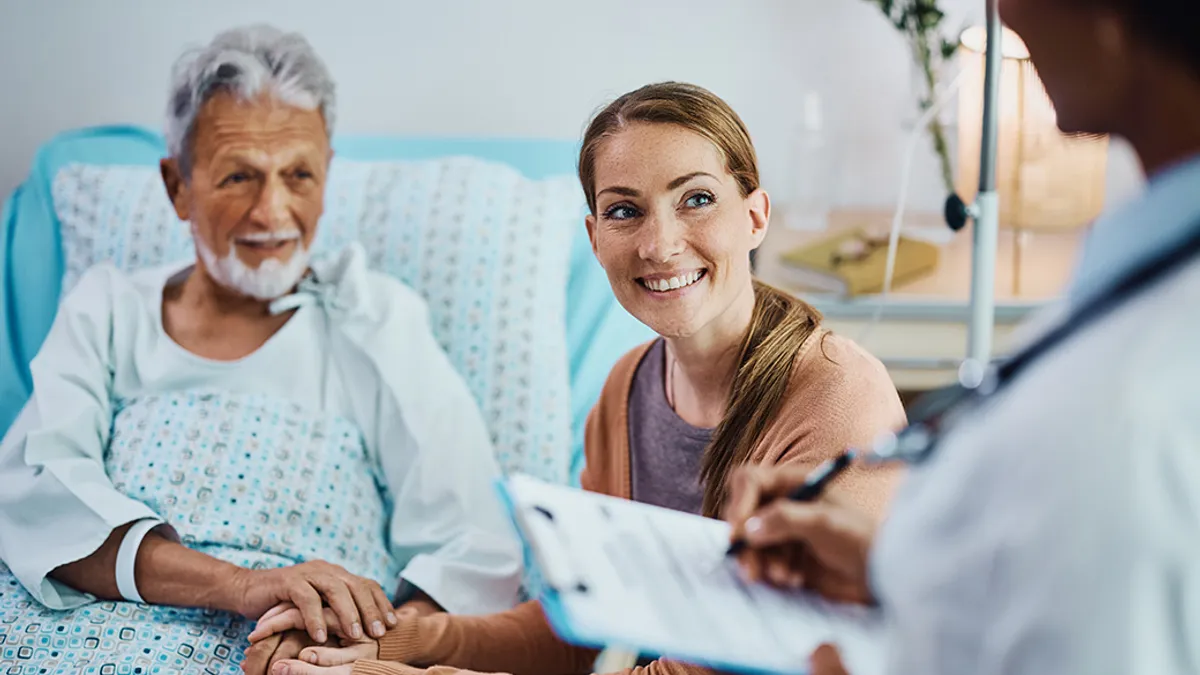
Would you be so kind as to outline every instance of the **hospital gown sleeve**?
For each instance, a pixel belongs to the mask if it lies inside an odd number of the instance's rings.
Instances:
[[[382,289],[392,293],[378,335],[387,337],[374,356],[384,384],[380,399],[378,442],[380,461],[394,504],[389,530],[391,551],[406,564],[402,579],[422,590],[450,613],[483,614],[510,608],[516,603],[523,569],[521,548],[514,529],[499,500],[495,486],[500,473],[489,434],[475,398],[432,334],[425,302],[409,288],[387,282]]]
[[[48,574],[59,566],[87,557],[102,545],[113,529],[130,522],[145,519],[161,520],[149,507],[116,491],[105,470],[104,455],[109,439],[113,410],[110,398],[114,347],[113,311],[120,284],[119,272],[109,266],[92,268],[65,299],[43,345],[31,364],[33,394],[0,445],[0,534],[0,556],[27,590],[38,600],[51,609],[69,609],[89,602],[95,598],[49,578]]]

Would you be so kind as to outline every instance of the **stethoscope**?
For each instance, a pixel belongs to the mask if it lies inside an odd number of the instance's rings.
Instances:
[[[1067,316],[1041,337],[1006,360],[990,366],[966,362],[960,370],[958,383],[932,391],[916,400],[907,412],[909,423],[901,432],[882,435],[871,446],[856,451],[856,456],[866,463],[899,462],[915,466],[927,461],[936,451],[946,432],[992,397],[1009,386],[1034,363],[1095,322],[1108,315],[1171,274],[1200,254],[1200,222],[1188,236],[1164,252],[1140,264],[1070,311]]]

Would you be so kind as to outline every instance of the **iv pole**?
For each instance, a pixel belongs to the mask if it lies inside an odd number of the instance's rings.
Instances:
[[[999,218],[999,197],[996,190],[996,159],[998,144],[998,105],[1002,59],[1002,29],[997,0],[987,0],[987,33],[985,91],[979,191],[971,214],[974,220],[971,292],[970,298],[971,314],[968,335],[967,360],[976,365],[986,365],[991,357],[994,322],[994,294]]]
[[[945,214],[951,229],[960,229],[969,217],[974,222],[967,355],[959,374],[964,383],[978,384],[991,358],[995,307],[994,292],[999,223],[999,197],[996,187],[996,163],[998,144],[999,99],[1002,58],[1002,26],[999,15],[997,0],[987,0],[987,35],[980,178],[978,193],[974,204],[967,207],[956,194],[947,199]]]

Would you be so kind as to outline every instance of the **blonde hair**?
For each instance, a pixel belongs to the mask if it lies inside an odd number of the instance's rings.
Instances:
[[[754,281],[755,303],[751,323],[744,339],[724,418],[716,429],[702,459],[700,480],[704,487],[703,514],[717,517],[728,495],[728,480],[734,469],[747,462],[786,395],[794,364],[802,346],[815,332],[822,318],[819,312],[805,302],[761,282]],[[595,158],[604,141],[632,123],[670,124],[683,127],[709,140],[724,154],[726,169],[735,179],[744,198],[760,188],[756,152],[744,123],[724,101],[704,88],[684,83],[667,82],[648,85],[620,97],[595,115],[584,134],[577,171],[592,215],[596,213]]]

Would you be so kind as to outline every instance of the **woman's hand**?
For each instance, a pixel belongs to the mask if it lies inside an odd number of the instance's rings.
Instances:
[[[282,603],[291,603],[302,619],[302,625],[293,627],[303,628],[316,643],[324,643],[328,637],[327,629],[330,625],[323,607],[326,603],[338,625],[346,627],[347,638],[356,639],[364,637],[363,625],[370,636],[379,637],[387,631],[385,625],[396,625],[397,619],[389,601],[377,582],[353,575],[339,566],[321,561],[312,561],[288,567],[265,570],[252,570],[240,568],[231,581],[231,587],[236,596],[236,612],[255,620]]]
[[[324,666],[314,665],[298,660],[291,660],[279,664],[271,671],[270,675],[352,675],[353,665]],[[427,668],[418,668],[399,663],[387,662],[388,672],[397,675],[484,675],[477,672],[442,666],[438,666]],[[500,673],[491,675],[505,675]],[[818,675],[826,675],[824,672]]]
[[[269,675],[353,675],[353,664],[328,667],[313,665],[297,660],[281,661],[272,668]]]
[[[249,641],[253,644],[275,635],[291,630],[304,630],[306,623],[305,618],[299,609],[292,602],[284,602],[265,612],[259,619],[254,629],[248,636]],[[342,629],[339,618],[332,608],[325,606],[322,610],[325,626],[332,635],[340,639],[351,639],[347,632]]]
[[[304,631],[292,630],[272,636],[268,639],[252,644],[247,648],[244,659],[241,665],[242,672],[246,675],[268,675],[277,663],[298,658],[302,650],[313,645],[311,638]]]
[[[290,660],[276,665],[269,675],[353,675],[353,665],[322,666],[308,663],[298,660]],[[408,666],[404,664],[388,662],[388,672],[398,675],[480,675],[469,671],[461,671],[453,668],[439,667],[427,669]]]
[[[379,651],[378,643],[372,640],[345,644],[341,647],[309,647],[300,652],[296,659],[309,664],[325,667],[330,667],[351,664],[360,659],[377,659]]]
[[[732,539],[744,539],[748,546],[738,559],[744,573],[751,581],[765,580],[779,586],[810,589],[831,600],[867,604],[874,602],[868,583],[868,558],[877,525],[871,517],[829,495],[816,502],[803,503],[786,500],[785,494],[805,481],[808,471],[799,467],[754,467],[743,467],[734,478],[725,517],[732,527]]]

